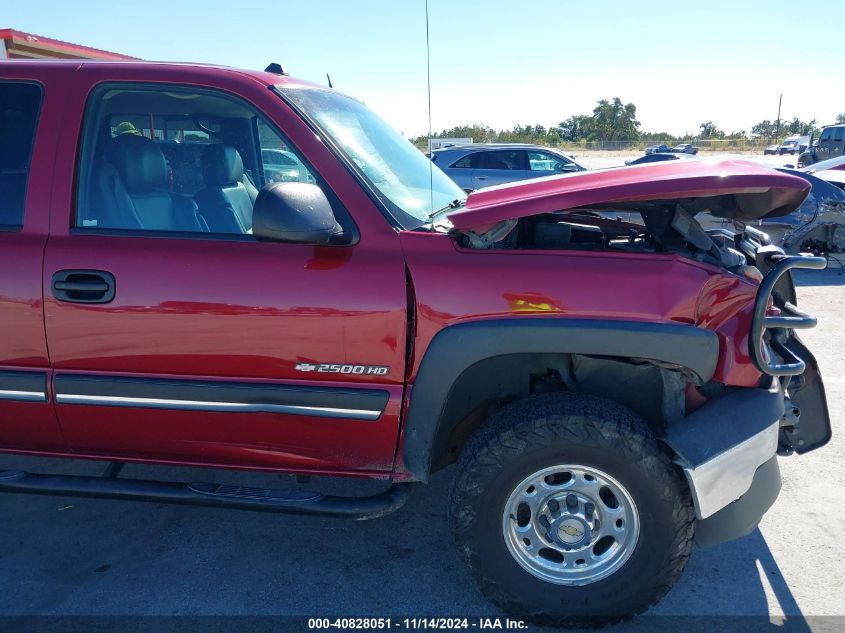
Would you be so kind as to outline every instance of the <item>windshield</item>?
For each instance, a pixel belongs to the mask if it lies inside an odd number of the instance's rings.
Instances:
[[[277,87],[279,92],[319,126],[340,148],[375,189],[398,223],[405,229],[413,229],[430,223],[429,215],[465,197],[465,193],[419,150],[361,103],[340,93],[326,89],[296,86]]]

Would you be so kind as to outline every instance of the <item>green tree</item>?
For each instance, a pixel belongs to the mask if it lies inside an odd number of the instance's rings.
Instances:
[[[791,121],[784,121],[781,127],[781,132],[792,135],[795,134],[803,136],[807,136],[811,134],[815,134],[818,130],[817,120],[813,119],[807,122],[801,121],[798,117],[794,117]]]
[[[776,135],[777,127],[777,123],[769,120],[764,120],[752,126],[751,130],[751,134],[753,137],[765,139],[773,139]]]
[[[633,103],[623,104],[620,98],[615,97],[610,101],[601,99],[593,110],[592,123],[593,128],[589,136],[590,140],[623,141],[631,141],[638,140],[640,133],[639,129],[640,124],[636,117],[636,107]]]
[[[483,124],[474,124],[457,126],[432,134],[432,138],[472,138],[474,142],[484,143],[497,141],[497,133],[491,128]],[[419,147],[427,147],[428,135],[421,135],[411,139],[411,142]]]
[[[573,115],[558,124],[557,129],[561,139],[570,142],[576,142],[587,138],[592,132],[592,117],[588,115]]]
[[[715,123],[710,120],[699,125],[700,132],[699,137],[701,139],[723,139],[725,136],[725,132],[717,127]]]
[[[845,124],[845,112],[843,112],[837,115],[835,120],[836,124]]]

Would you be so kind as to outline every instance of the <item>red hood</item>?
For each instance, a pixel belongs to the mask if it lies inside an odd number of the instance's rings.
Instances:
[[[665,200],[733,195],[727,206],[723,199],[712,214],[744,221],[786,215],[800,206],[810,189],[810,182],[800,177],[780,172],[760,164],[738,158],[681,160],[637,166],[590,171],[517,182],[483,189],[469,194],[465,206],[447,215],[456,229],[467,229],[492,225],[505,220],[587,206],[650,200]]]

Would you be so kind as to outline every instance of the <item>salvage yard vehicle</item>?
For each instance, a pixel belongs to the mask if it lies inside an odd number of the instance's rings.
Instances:
[[[625,165],[629,166],[650,163],[673,161],[688,158],[692,158],[692,154],[680,153],[651,153],[629,160],[625,161]]]
[[[308,179],[308,170],[299,161],[295,154],[286,150],[270,148],[262,148],[262,163],[264,167],[264,174],[267,180],[272,181],[313,182],[313,179]]]
[[[845,155],[845,124],[823,126],[816,141],[812,142],[808,148],[799,154],[798,161],[798,167],[805,167],[817,162],[828,160],[840,156]]]
[[[687,143],[685,144],[681,144],[676,146],[671,149],[672,152],[677,153],[696,155],[698,154],[699,149],[691,144]]]
[[[808,173],[814,173],[818,171],[835,170],[840,170],[845,171],[845,155],[818,162],[801,169],[801,171]]]
[[[810,137],[808,136],[794,135],[793,136],[786,138],[780,146],[778,151],[779,155],[789,154],[792,155],[799,154],[807,149],[809,145]]]
[[[842,174],[845,180],[845,171],[827,171],[812,173],[784,168],[776,168],[780,172],[795,175],[805,179],[810,185],[810,191],[800,206],[790,213],[760,220],[756,224],[756,228],[765,232],[770,243],[782,248],[787,254],[810,253],[825,255],[845,252],[845,191],[839,186],[820,177],[830,173]],[[705,213],[697,215],[697,220],[705,229],[720,228],[734,229],[734,221]]]
[[[822,178],[824,171],[817,174],[801,174],[811,185],[811,192],[797,210],[785,216],[762,220],[759,228],[767,233],[772,241],[781,247],[788,253],[801,253],[832,254],[845,252],[845,191],[838,185]],[[844,172],[834,172],[844,176]],[[791,172],[797,174],[802,172]]]
[[[812,451],[830,440],[830,421],[817,363],[795,332],[817,322],[799,309],[790,271],[826,266],[823,258],[787,255],[754,229],[704,231],[694,218],[701,211],[748,223],[793,212],[808,194],[808,180],[739,159],[704,159],[559,175],[484,189],[467,196],[433,163],[359,102],[333,90],[289,78],[277,64],[262,73],[180,63],[0,62],[0,324],[0,451],[109,461],[101,477],[3,471],[0,492],[111,498],[366,519],[396,511],[415,487],[455,463],[448,521],[459,551],[486,595],[513,615],[550,624],[610,623],[643,611],[664,596],[682,572],[692,549],[740,537],[754,529],[781,489],[778,456]],[[120,477],[125,462],[370,478],[385,481],[385,491],[364,497]],[[269,180],[262,147],[285,147],[309,173],[309,183]],[[605,219],[601,214],[610,207],[637,213],[642,223]],[[184,140],[173,144],[160,130],[163,121]]]
[[[587,170],[569,156],[556,149],[537,145],[502,143],[498,144],[473,144],[435,150],[432,154],[431,160],[450,178],[467,192],[488,186],[564,173],[578,172]]]

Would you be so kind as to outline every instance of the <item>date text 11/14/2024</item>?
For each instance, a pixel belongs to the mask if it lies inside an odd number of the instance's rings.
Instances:
[[[526,630],[528,626],[526,622],[517,619],[505,618],[450,618],[438,617],[436,618],[403,618],[399,619],[387,618],[309,618],[307,627],[311,630],[329,630],[333,629],[362,630],[389,630],[394,629],[429,630]]]

